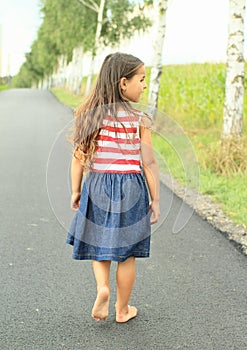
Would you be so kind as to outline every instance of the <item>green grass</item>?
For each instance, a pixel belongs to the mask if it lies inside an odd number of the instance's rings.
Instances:
[[[168,172],[183,184],[198,189],[202,193],[210,195],[232,219],[235,223],[247,225],[247,208],[246,204],[247,194],[247,174],[237,174],[227,177],[218,175],[211,171],[205,164],[205,160],[208,155],[209,145],[216,145],[221,136],[223,121],[225,64],[206,64],[174,65],[164,66],[161,78],[158,109],[159,113],[159,134],[153,134],[153,142],[159,161],[161,170]],[[74,108],[82,102],[84,96],[75,96],[61,88],[54,88],[53,92],[64,104]],[[141,106],[147,106],[148,94],[148,88],[144,93],[140,102]],[[244,116],[247,116],[247,94],[245,94],[244,103]],[[150,68],[146,68],[147,82],[149,84]],[[85,78],[82,85],[82,93],[85,89]],[[243,133],[247,135],[245,123]]]
[[[2,91],[8,89],[8,86],[6,85],[0,85],[0,91]]]
[[[63,88],[59,87],[53,87],[55,88],[51,88],[51,90],[57,98],[60,101],[67,106],[68,106],[74,109],[75,108],[82,102],[82,97],[81,97],[77,95],[73,94],[67,90]]]
[[[164,66],[161,78],[160,85],[158,106],[158,110],[165,113],[176,121],[185,131],[190,137],[194,135],[197,137],[202,136],[203,139],[206,134],[210,139],[212,134],[213,139],[217,138],[221,133],[223,118],[224,92],[225,72],[225,64],[215,64],[206,63],[202,64],[174,65]],[[147,105],[148,97],[148,90],[146,90],[142,97],[140,103]],[[244,109],[244,115],[247,116],[247,94],[245,94]],[[147,80],[149,84],[150,70],[148,67],[146,70]],[[247,87],[247,75],[245,78],[245,84]],[[246,135],[247,128],[244,131]]]
[[[194,188],[200,192],[211,196],[212,200],[220,204],[222,209],[235,223],[247,225],[247,208],[246,204],[247,192],[247,174],[236,174],[229,177],[219,176],[201,165],[198,167],[196,163],[200,149],[194,148],[195,154],[191,149],[191,162],[185,161],[183,157],[179,157],[179,153],[161,136],[154,134],[153,137],[153,144],[158,156],[160,168],[163,172],[168,172],[182,184],[188,187]]]
[[[247,179],[247,174],[238,175],[234,175],[230,177],[220,177],[213,173],[202,168],[201,172],[200,181],[200,188],[201,192],[207,194],[212,195],[214,200],[222,205],[222,209],[237,223],[247,225],[247,208],[246,203],[247,193],[246,189]]]

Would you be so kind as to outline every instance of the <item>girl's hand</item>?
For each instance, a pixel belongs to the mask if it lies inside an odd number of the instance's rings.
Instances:
[[[80,201],[81,193],[73,193],[71,197],[71,209],[75,211],[77,211],[78,210],[80,205]]]
[[[160,210],[159,201],[152,201],[150,204],[150,212],[151,220],[151,224],[157,223],[158,221],[158,219],[160,215]]]

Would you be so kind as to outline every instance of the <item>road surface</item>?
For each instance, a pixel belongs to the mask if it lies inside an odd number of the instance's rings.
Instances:
[[[162,211],[168,213],[152,235],[151,258],[137,260],[137,277],[131,301],[139,310],[138,317],[125,324],[117,324],[114,317],[115,289],[114,281],[116,264],[112,263],[111,280],[112,284],[110,314],[104,323],[96,323],[90,316],[95,296],[95,284],[90,261],[79,262],[71,260],[71,247],[65,244],[67,223],[63,219],[63,212],[70,212],[69,205],[61,199],[62,210],[58,204],[59,193],[69,191],[63,185],[63,157],[59,157],[60,143],[63,138],[61,131],[72,119],[72,111],[63,105],[48,91],[21,89],[0,92],[0,162],[1,166],[0,179],[1,188],[0,203],[0,346],[0,350],[78,350],[83,349],[98,350],[143,350],[147,349],[174,350],[247,350],[247,277],[246,258],[224,236],[186,207],[183,214],[191,218],[178,234],[171,233],[182,201],[174,195],[162,184],[161,191]]]

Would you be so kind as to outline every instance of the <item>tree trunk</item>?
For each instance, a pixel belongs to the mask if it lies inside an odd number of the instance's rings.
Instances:
[[[57,86],[65,87],[66,83],[66,73],[67,61],[67,57],[64,55],[62,55],[58,57],[57,69],[56,73],[55,84]]]
[[[83,74],[83,64],[82,66],[83,60],[83,47],[78,47],[73,49],[71,62],[67,65],[66,70],[66,77],[67,75],[66,82],[66,88],[71,92],[79,95],[81,91],[81,85]]]
[[[155,16],[154,21],[156,24],[156,28],[154,28],[155,37],[153,43],[153,58],[152,62],[153,62],[151,70],[150,81],[149,93],[148,100],[148,112],[155,118],[156,111],[158,106],[158,100],[160,83],[160,79],[162,72],[162,56],[166,27],[166,15],[168,4],[168,0],[161,0],[155,4],[156,7],[155,12]]]
[[[73,91],[74,93],[79,95],[81,92],[81,86],[83,75],[83,55],[84,55],[83,51],[83,47],[80,47],[75,50],[75,74],[73,86]]]
[[[223,123],[223,139],[239,139],[242,134],[243,108],[244,90],[244,24],[245,0],[229,0],[229,30],[228,35],[227,58],[227,64],[225,88],[225,97]]]
[[[95,56],[96,56],[100,41],[100,37],[102,28],[103,19],[103,15],[105,3],[105,0],[101,0],[98,12],[97,21],[97,25],[95,37],[94,46],[92,53],[91,63],[90,66],[90,70],[87,81],[86,88],[86,95],[88,95],[90,91],[92,85],[92,81],[94,72]]]

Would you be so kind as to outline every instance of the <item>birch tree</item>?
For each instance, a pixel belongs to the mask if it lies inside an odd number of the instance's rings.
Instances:
[[[149,113],[155,117],[155,113],[157,109],[158,105],[158,100],[160,83],[160,79],[162,72],[162,56],[164,44],[165,35],[166,27],[166,16],[168,5],[168,0],[161,0],[154,3],[155,9],[154,23],[156,23],[154,31],[155,35],[153,43],[153,58],[152,62],[153,62],[151,69],[150,81],[148,101],[148,109]]]
[[[40,0],[42,5],[43,20],[38,32],[37,38],[32,45],[31,52],[26,55],[26,59],[25,66],[21,69],[16,80],[22,85],[30,86],[35,82],[37,84],[56,72],[60,57],[66,57],[67,66],[72,62],[79,61],[81,57],[80,53],[74,48],[81,48],[85,54],[92,53],[93,59],[91,66],[91,72],[93,72],[94,64],[94,60],[100,43],[102,48],[105,46],[115,47],[123,38],[130,38],[136,30],[144,30],[150,26],[151,22],[144,14],[143,7],[138,7],[137,3],[132,0],[73,0],[71,3],[66,0]],[[73,86],[67,70],[65,79],[70,81],[68,86]],[[70,69],[72,75],[74,75],[74,69]],[[145,0],[145,5],[151,1]],[[80,69],[75,69],[79,73]],[[55,73],[57,79],[59,75]],[[78,85],[77,90],[81,89]],[[90,73],[91,78],[92,80],[92,73]]]
[[[92,50],[91,62],[90,66],[90,70],[87,81],[86,90],[86,94],[87,96],[91,88],[92,83],[92,79],[94,71],[94,66],[95,58],[100,41],[100,37],[102,29],[103,21],[103,16],[105,4],[105,0],[100,0],[100,4],[98,5],[95,1],[91,0],[87,0],[87,2],[83,0],[79,0],[83,5],[89,8],[97,13],[97,24],[95,36],[94,43]]]
[[[91,60],[90,71],[88,77],[86,89],[86,96],[89,92],[91,87],[94,70],[94,63],[99,47],[108,46],[115,47],[123,38],[130,38],[134,32],[141,29],[144,30],[148,28],[151,24],[151,22],[148,18],[144,16],[144,7],[138,5],[133,0],[79,0],[84,6],[94,11],[97,15],[97,22],[94,42],[91,51]],[[142,2],[146,6],[147,6],[152,4],[152,0]]]
[[[78,47],[73,50],[72,62],[72,78],[71,76],[69,80],[71,80],[70,84],[71,85],[67,87],[74,93],[79,95],[81,90],[81,84],[83,76],[83,47]]]
[[[229,21],[228,34],[227,57],[227,64],[225,88],[225,97],[223,123],[223,139],[239,139],[242,134],[243,108],[244,90],[244,24],[245,4],[245,0],[229,0]]]

